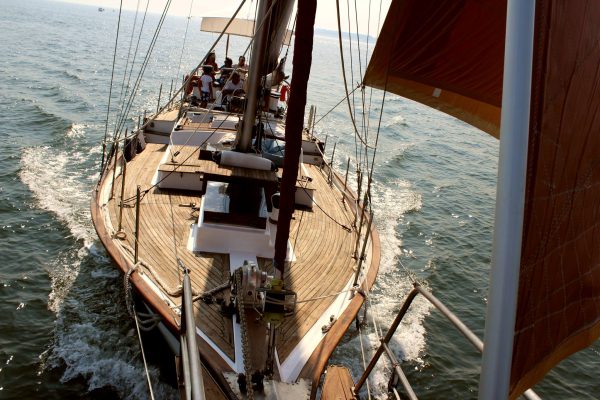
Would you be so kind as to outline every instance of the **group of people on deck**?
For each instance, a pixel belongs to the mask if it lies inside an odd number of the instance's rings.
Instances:
[[[233,61],[227,56],[224,63],[219,69],[216,59],[216,55],[214,52],[209,54],[208,58],[202,67],[202,75],[198,76],[192,76],[188,83],[185,94],[190,95],[192,104],[199,103],[200,107],[206,107],[209,101],[215,101],[214,91],[214,87],[221,87],[221,95],[222,101],[228,102],[232,96],[241,96],[245,95],[244,86],[244,81],[249,68],[245,61],[245,56],[240,56],[238,60],[238,64],[233,65]],[[218,79],[216,76],[218,72]]]

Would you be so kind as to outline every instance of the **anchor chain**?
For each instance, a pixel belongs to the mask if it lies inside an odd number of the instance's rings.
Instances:
[[[242,269],[240,268],[235,272],[236,284],[236,292],[240,324],[242,347],[244,370],[246,379],[247,399],[249,400],[253,400],[252,368],[250,354],[249,343],[247,333],[247,326],[244,305],[244,297],[242,291]]]

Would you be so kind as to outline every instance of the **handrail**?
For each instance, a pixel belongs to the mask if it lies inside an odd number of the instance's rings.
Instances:
[[[385,352],[393,366],[394,370],[410,399],[412,400],[417,398],[393,353],[387,345],[395,333],[400,323],[407,312],[416,296],[420,293],[424,297],[445,316],[470,343],[482,354],[485,343],[476,335],[452,312],[438,299],[430,292],[425,289],[418,282],[414,282],[414,287],[408,295],[406,299],[384,338],[381,339],[381,343],[358,382],[353,389],[354,393],[358,393],[372,371],[382,354]],[[527,400],[539,400],[541,399],[531,388],[522,394]]]
[[[204,387],[199,354],[196,339],[195,325],[193,308],[192,291],[191,281],[189,275],[189,271],[178,258],[178,264],[183,270],[183,283],[181,325],[181,352],[183,361],[184,379],[186,399],[201,400],[205,399]]]

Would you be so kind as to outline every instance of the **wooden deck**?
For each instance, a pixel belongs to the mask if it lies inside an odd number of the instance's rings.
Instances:
[[[323,386],[321,398],[323,400],[352,400],[357,398],[353,394],[354,381],[353,380],[350,372],[347,367],[331,365],[327,369]]]
[[[224,180],[222,181],[241,179],[247,179],[264,181],[273,183],[277,183],[277,174],[274,172],[236,167],[220,166],[211,160],[200,159],[200,151],[198,147],[184,146],[176,146],[178,153],[177,157],[162,164],[158,168],[161,172],[200,173],[206,176],[210,180]]]
[[[166,145],[150,144],[127,165],[121,227],[126,236],[122,239],[115,239],[126,259],[131,259],[134,246],[136,185],[141,186],[139,249],[139,259],[142,263],[142,272],[153,281],[176,307],[181,302],[179,287],[182,277],[176,261],[178,257],[190,271],[194,293],[202,293],[229,281],[229,258],[228,254],[194,253],[186,249],[191,225],[197,222],[198,214],[191,206],[198,206],[201,199],[198,193],[158,189],[150,183],[166,150]],[[356,260],[352,258],[356,237],[356,231],[349,231],[342,226],[351,227],[354,220],[352,208],[342,202],[342,194],[328,183],[327,174],[317,166],[305,165],[312,180],[310,184],[315,191],[315,206],[311,209],[297,209],[291,222],[290,241],[297,259],[288,268],[284,277],[286,288],[296,292],[299,300],[295,315],[286,319],[277,339],[278,360],[283,363],[300,341],[335,300],[334,296],[317,300],[313,299],[342,291],[353,276]],[[235,361],[233,326],[231,318],[223,315],[217,303],[208,305],[201,301],[195,301],[196,324],[222,352]],[[109,235],[118,229],[120,212],[122,175],[117,175],[112,197],[107,204],[99,204],[101,212],[108,212],[107,218],[112,226],[107,229]],[[216,173],[196,157],[194,162],[186,163],[186,168],[203,167],[207,173]],[[260,268],[272,272],[272,260],[258,258]],[[176,173],[183,172],[172,163],[160,167]],[[227,291],[220,296],[227,302],[229,295]],[[176,159],[183,160],[187,156],[181,152]],[[259,353],[252,356],[257,361],[263,359]],[[108,177],[103,185],[110,184]],[[171,307],[171,315],[177,312]],[[262,351],[263,346],[255,346]]]

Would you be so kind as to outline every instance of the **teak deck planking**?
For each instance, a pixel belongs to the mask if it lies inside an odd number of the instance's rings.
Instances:
[[[167,290],[174,291],[180,286],[181,276],[176,260],[177,255],[190,271],[194,293],[203,293],[229,280],[229,257],[225,254],[195,254],[186,249],[191,224],[197,222],[197,212],[192,212],[190,204],[199,205],[200,197],[198,193],[159,189],[152,186],[151,181],[166,150],[166,145],[148,143],[144,151],[126,165],[125,197],[129,206],[123,209],[122,229],[126,234],[124,241],[130,248],[134,247],[136,184],[140,185],[144,194],[140,204],[139,259],[150,266],[150,271]],[[318,166],[305,165],[312,180],[311,187],[315,189],[315,204],[312,209],[296,209],[291,223],[290,238],[297,260],[289,265],[285,275],[286,288],[296,291],[299,300],[305,300],[342,291],[353,275],[356,261],[352,258],[356,239],[356,231],[348,232],[340,224],[350,227],[355,218],[351,208],[341,202],[342,193],[328,184],[327,176]],[[298,304],[295,315],[285,320],[279,336],[277,347],[281,363],[331,304],[336,297],[322,299]],[[228,356],[234,360],[232,321],[221,314],[217,304],[207,305],[198,300],[195,304],[197,325]],[[197,149],[183,148],[176,161],[188,160],[184,163],[185,168],[176,172],[191,172],[228,173],[210,161],[198,160]],[[120,195],[122,176],[118,175],[115,180],[114,195],[107,205],[114,230],[118,225]],[[273,268],[271,260],[259,259],[259,265],[271,272]],[[250,178],[254,177],[242,168],[235,168],[236,173]],[[170,294],[170,298],[177,306],[181,302],[180,297]],[[175,169],[170,162],[160,167],[163,171]],[[325,215],[321,208],[326,209],[329,216]]]

